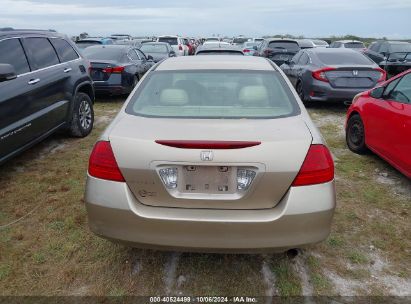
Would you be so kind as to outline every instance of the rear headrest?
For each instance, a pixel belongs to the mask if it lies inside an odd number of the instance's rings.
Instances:
[[[163,105],[175,106],[180,105],[184,105],[188,103],[189,101],[188,95],[186,91],[182,89],[168,88],[170,89],[165,89],[161,91],[160,98],[160,103]]]
[[[247,106],[253,107],[254,106],[268,106],[269,104],[269,99],[267,90],[265,86],[258,85],[254,85],[252,86],[246,86],[241,89],[239,93],[239,100],[242,105]]]

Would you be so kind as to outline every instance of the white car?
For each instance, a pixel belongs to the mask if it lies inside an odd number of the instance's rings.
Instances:
[[[160,36],[157,38],[157,42],[162,42],[169,43],[175,52],[177,57],[178,56],[188,56],[189,54],[189,50],[188,46],[184,43],[184,39],[180,37],[176,36]]]

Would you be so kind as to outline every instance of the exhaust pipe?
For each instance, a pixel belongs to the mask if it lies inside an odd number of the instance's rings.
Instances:
[[[299,255],[300,251],[299,249],[295,248],[291,249],[290,248],[287,252],[286,250],[286,255],[288,259],[292,259],[291,260],[295,258]]]

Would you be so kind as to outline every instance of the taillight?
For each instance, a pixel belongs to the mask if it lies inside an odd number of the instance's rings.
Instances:
[[[377,68],[373,69],[381,73],[381,75],[379,79],[378,78],[377,82],[382,82],[386,80],[387,75],[386,71],[380,68]]]
[[[250,52],[250,50],[248,49],[244,49],[243,52],[246,53]]]
[[[301,168],[298,174],[292,184],[292,186],[303,186],[324,183],[332,181],[334,178],[334,163],[330,152],[326,146],[319,144],[311,145]]]
[[[182,51],[183,49],[182,45],[180,43],[179,48],[179,50]]]
[[[326,76],[325,73],[329,71],[335,70],[335,68],[327,67],[320,69],[312,72],[312,74],[313,78],[317,79],[317,80],[325,82],[329,82],[329,81]]]
[[[267,49],[265,49],[263,53],[264,53],[265,56],[269,56],[272,52],[271,50]]]
[[[124,71],[125,67],[123,66],[119,66],[115,67],[108,67],[103,69],[102,72],[105,73],[111,74],[112,73],[116,74],[121,73]]]
[[[96,143],[90,156],[89,163],[88,171],[91,176],[102,179],[120,182],[125,182],[124,178],[119,168],[109,141],[100,141]]]

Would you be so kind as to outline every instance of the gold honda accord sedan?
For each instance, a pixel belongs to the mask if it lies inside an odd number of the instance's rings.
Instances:
[[[284,74],[275,64],[265,58],[237,56],[191,56],[166,59],[153,67],[142,79],[126,101],[122,109],[95,145],[90,157],[85,195],[86,204],[91,230],[101,237],[139,247],[187,251],[230,252],[282,251],[322,241],[329,235],[335,206],[334,166],[331,154],[325,145],[319,132],[310,119],[301,101]]]

